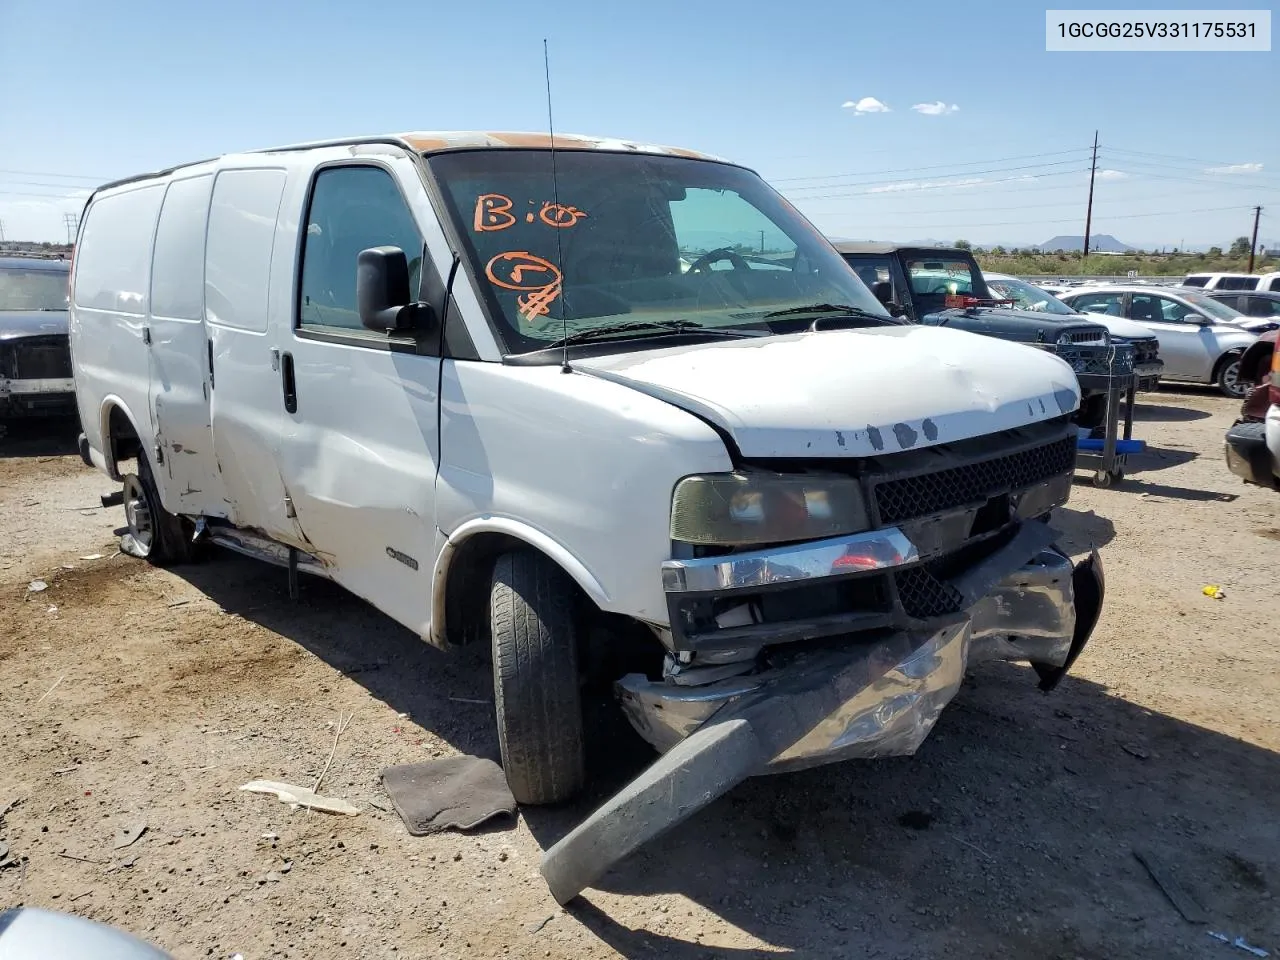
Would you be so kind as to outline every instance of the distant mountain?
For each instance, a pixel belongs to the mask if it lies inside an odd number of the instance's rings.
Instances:
[[[1054,237],[1040,245],[1040,249],[1046,252],[1054,252],[1060,249],[1067,252],[1078,252],[1083,249],[1084,241],[1084,236],[1075,236],[1062,235]],[[1090,252],[1102,252],[1123,253],[1137,248],[1122,243],[1112,236],[1103,234],[1092,236],[1090,240]]]

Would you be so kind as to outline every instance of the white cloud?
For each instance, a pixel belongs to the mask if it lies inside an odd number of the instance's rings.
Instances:
[[[69,190],[64,194],[38,198],[30,197],[10,199],[16,195],[4,193],[8,188],[0,182],[0,219],[4,224],[4,235],[7,240],[50,241],[64,242],[66,238],[65,214],[80,214],[91,191],[87,189]]]
[[[984,183],[986,178],[976,177],[946,180],[930,181],[912,181],[889,184],[868,189],[868,193],[882,193],[925,190],[952,187],[962,188]]]
[[[874,97],[867,96],[856,101],[850,100],[842,104],[842,108],[852,108],[855,114],[884,113],[890,112],[890,108],[886,104]]]
[[[1205,169],[1205,173],[1216,174],[1248,174],[1261,172],[1263,168],[1263,164],[1259,162],[1248,162],[1244,163],[1221,166],[1211,167]]]
[[[1098,170],[1096,174],[1097,179],[1108,180],[1120,180],[1129,178],[1129,174],[1122,171],[1111,169]]]
[[[923,115],[932,116],[936,116],[954,113],[960,111],[958,105],[954,104],[949,105],[942,101],[936,101],[931,103],[922,103],[914,104],[911,109]]]

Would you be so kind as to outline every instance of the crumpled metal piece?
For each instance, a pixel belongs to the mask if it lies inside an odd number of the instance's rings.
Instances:
[[[1071,559],[1055,549],[1047,549],[1002,582],[967,611],[967,630],[961,635],[942,630],[923,640],[917,635],[895,632],[849,646],[834,659],[802,655],[778,670],[683,688],[637,674],[626,675],[615,685],[622,707],[633,727],[655,748],[664,753],[711,719],[721,719],[754,697],[782,693],[783,681],[810,673],[816,680],[826,669],[864,678],[861,684],[849,681],[840,688],[847,699],[832,705],[832,713],[770,764],[766,772],[777,772],[847,759],[911,755],[918,749],[957,690],[969,663],[991,660],[1026,661],[1056,667],[1066,663],[1076,623]]]

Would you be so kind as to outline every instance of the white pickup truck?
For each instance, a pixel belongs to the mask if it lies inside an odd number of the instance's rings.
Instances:
[[[498,736],[509,783],[521,803],[559,802],[579,790],[585,776],[580,684],[600,662],[635,728],[662,752],[697,738],[676,759],[719,778],[714,789],[682,767],[693,802],[663,789],[670,820],[685,816],[746,775],[849,758],[914,752],[976,658],[1030,660],[1048,690],[1074,662],[1099,617],[1103,581],[1096,555],[1073,567],[1046,521],[1071,491],[1079,385],[1064,361],[1026,346],[893,319],[813,226],[749,169],[687,151],[579,136],[425,133],[302,145],[222,157],[105,186],[86,203],[72,275],[70,322],[77,398],[93,463],[124,485],[130,550],[160,564],[189,561],[203,540],[336,581],[434,644],[492,643]],[[714,744],[727,721],[753,729],[752,747],[730,763]],[[551,885],[564,898],[590,872],[580,860]],[[620,649],[642,669],[607,675]]]

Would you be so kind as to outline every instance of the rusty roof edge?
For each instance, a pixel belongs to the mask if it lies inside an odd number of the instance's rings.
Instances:
[[[550,139],[550,133],[504,131],[424,131],[386,135],[371,135],[308,141],[278,146],[231,152],[199,160],[180,163],[156,170],[110,181],[95,188],[86,199],[86,205],[101,192],[153,179],[169,176],[178,171],[238,155],[260,155],[295,152],[312,149],[380,144],[398,147],[413,155],[450,150],[483,149],[537,149],[526,141],[536,138]],[[599,150],[603,152],[629,152],[671,156],[743,166],[718,156],[688,149],[619,138],[577,134],[555,134],[557,149],[563,141],[566,149],[578,148]],[[438,141],[443,145],[424,148],[415,141]],[[527,142],[505,143],[503,137]]]

